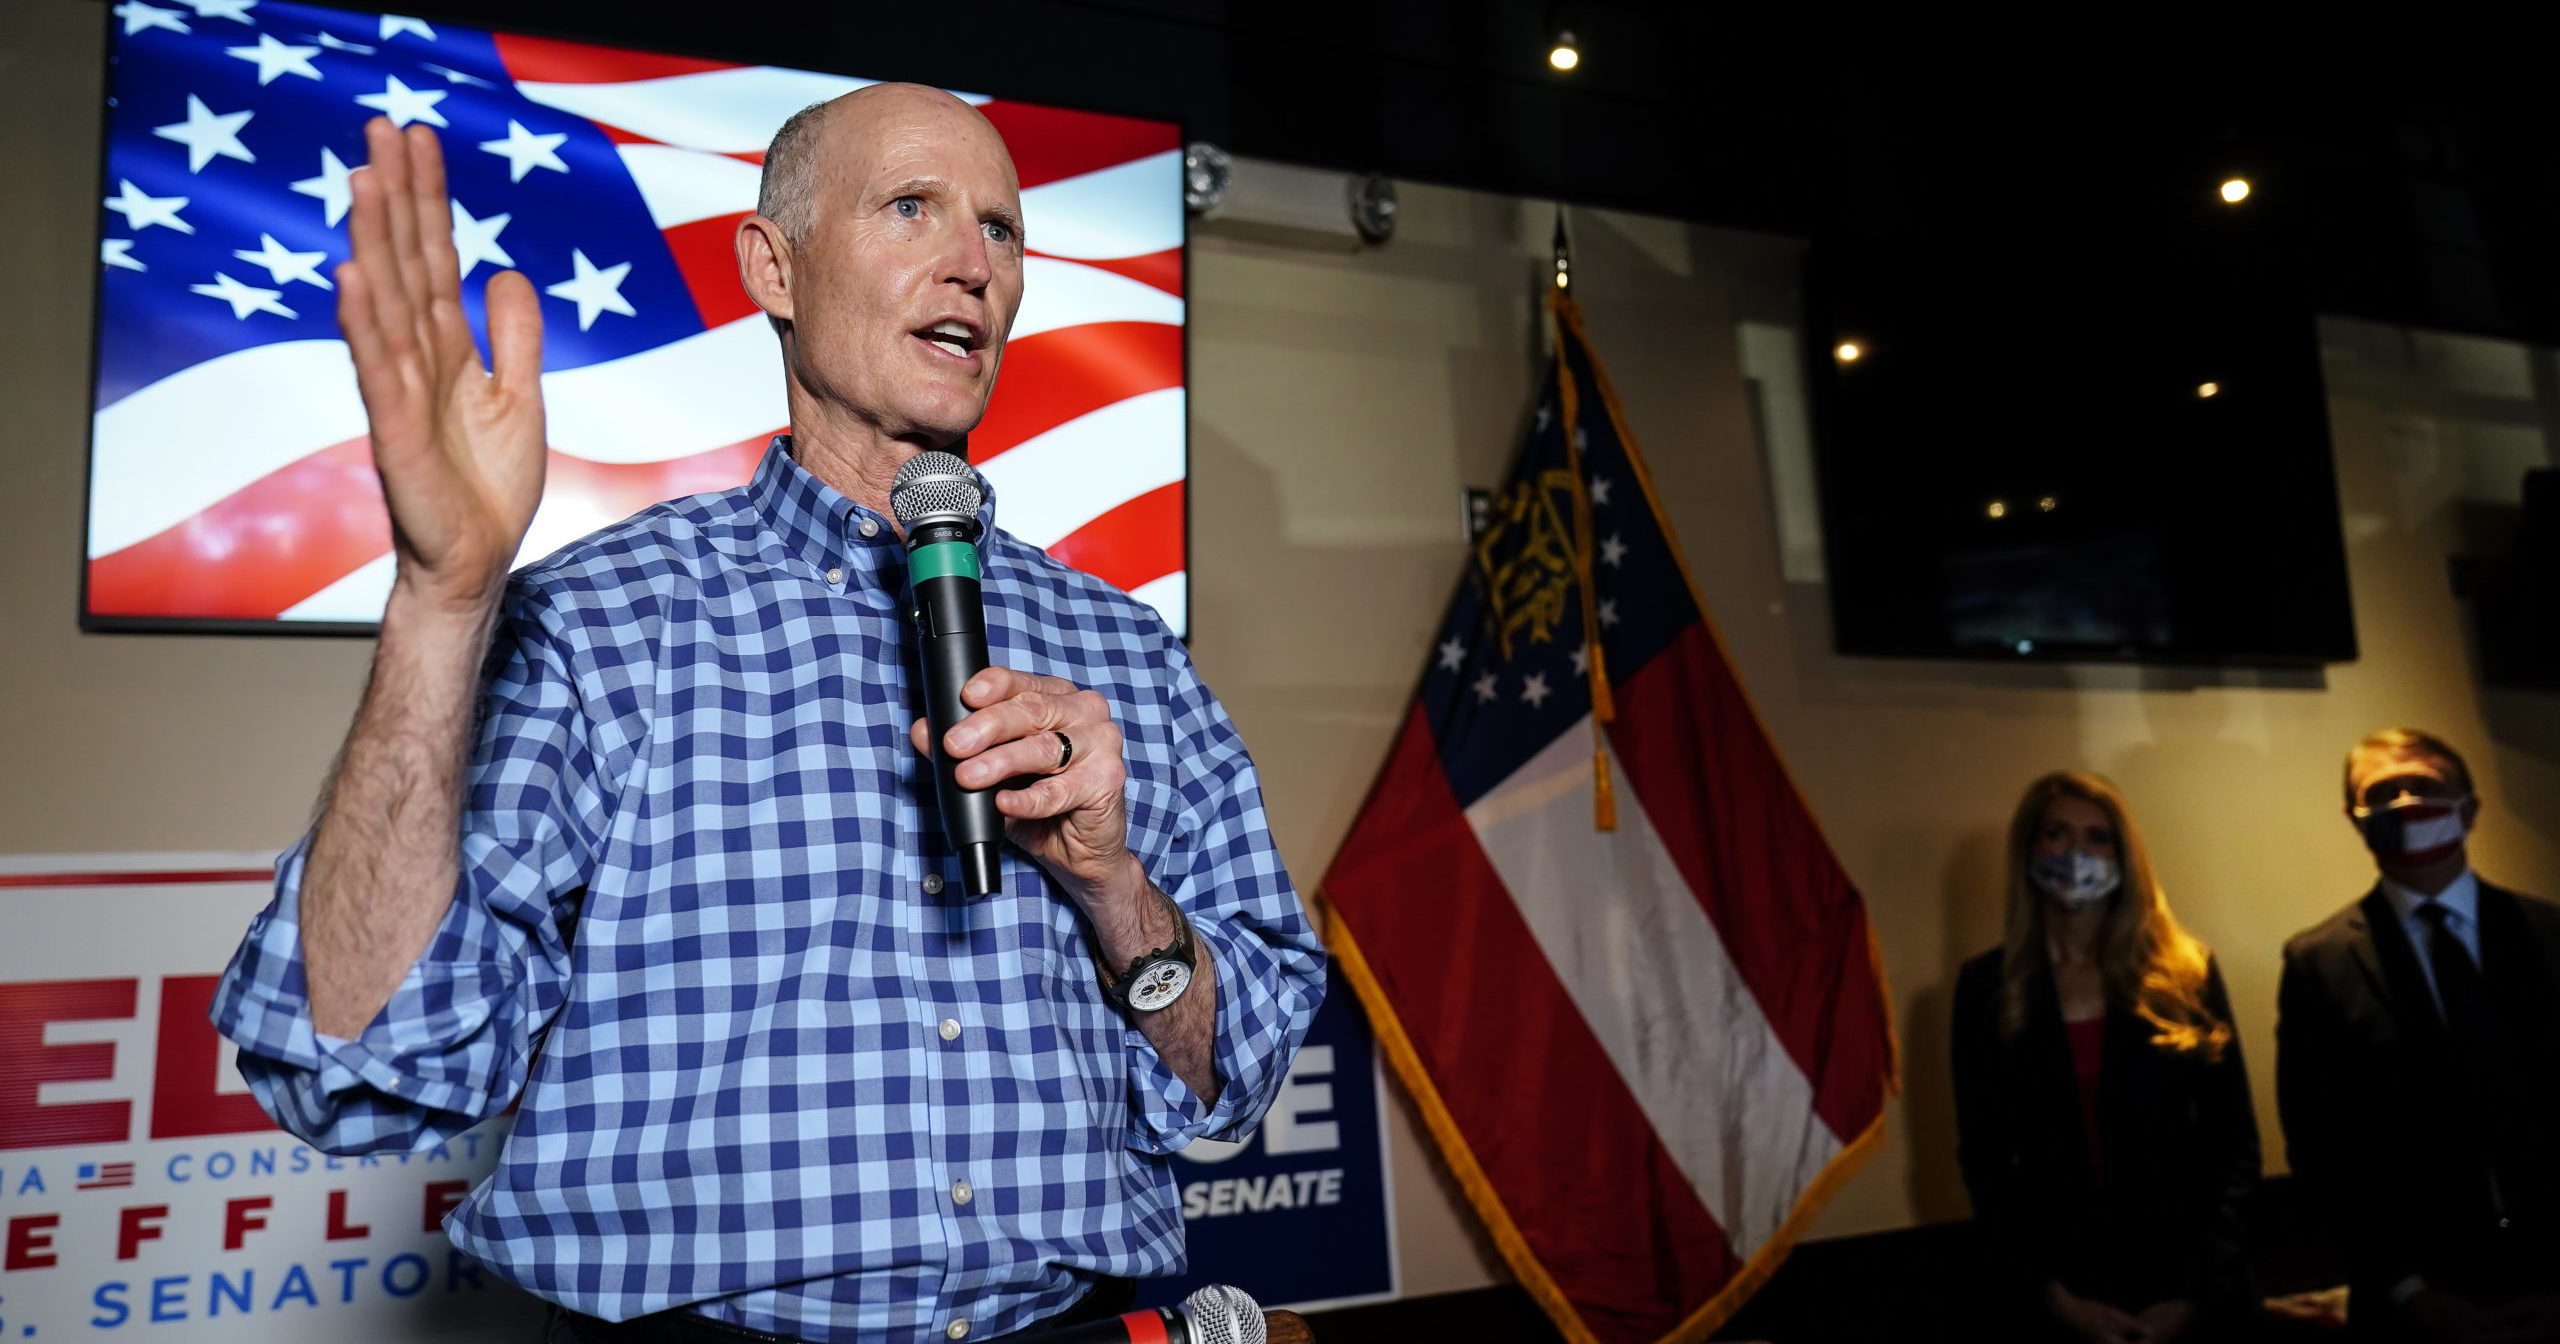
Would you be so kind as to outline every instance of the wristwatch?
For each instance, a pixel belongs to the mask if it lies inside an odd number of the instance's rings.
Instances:
[[[1195,944],[1190,923],[1169,897],[1156,893],[1176,920],[1176,939],[1170,946],[1138,955],[1116,978],[1106,971],[1103,987],[1107,997],[1125,1011],[1144,1014],[1159,1011],[1176,1001],[1187,989],[1192,980],[1196,963]]]

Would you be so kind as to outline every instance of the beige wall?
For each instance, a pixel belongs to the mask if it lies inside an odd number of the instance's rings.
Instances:
[[[1832,655],[1822,591],[1781,581],[1768,482],[1736,369],[1737,297],[1763,315],[1781,250],[1759,240],[1643,217],[1577,211],[1577,287],[1697,577],[1772,731],[1869,902],[1884,945],[1909,1071],[1885,1147],[1816,1228],[1830,1236],[1962,1216],[1944,1052],[1948,993],[1956,963],[1995,938],[1998,828],[2026,780],[2062,764],[2105,771],[2131,793],[2178,910],[2223,957],[2271,1138],[2270,1054],[2277,944],[2360,891],[2370,872],[2336,810],[2336,766],[2346,743],[2379,723],[2422,722],[2468,747],[2488,802],[2475,852],[2484,871],[2514,885],[2560,894],[2560,716],[2547,698],[2479,694],[2443,575],[2457,533],[2467,401],[2399,395],[2392,333],[2333,343],[2332,369],[2359,392],[2332,401],[2363,660],[2307,675],[1864,661]],[[1529,404],[1548,206],[1407,185],[1401,234],[1382,249],[1324,252],[1204,229],[1193,246],[1194,648],[1263,763],[1275,829],[1302,885],[1315,884],[1377,766],[1461,562],[1457,488],[1498,482]],[[370,645],[352,640],[81,636],[74,629],[94,216],[99,7],[73,0],[32,0],[0,34],[0,157],[16,175],[0,202],[0,389],[12,489],[0,507],[0,852],[279,848],[297,832],[357,694]],[[1468,1288],[1500,1273],[1400,1112],[1392,1127],[1407,1291]]]

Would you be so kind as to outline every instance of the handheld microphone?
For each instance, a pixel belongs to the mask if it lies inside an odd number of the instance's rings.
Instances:
[[[945,750],[944,735],[969,712],[961,693],[968,680],[989,665],[976,540],[982,531],[976,516],[984,498],[978,477],[961,457],[937,451],[918,454],[896,471],[890,490],[891,509],[906,532],[910,581],[940,811],[949,842],[960,858],[965,890],[973,898],[998,891],[1004,826],[992,790],[966,790],[956,783],[956,763]]]
[[[1260,1308],[1248,1294],[1229,1285],[1208,1285],[1192,1293],[1179,1308],[1164,1307],[1136,1310],[1113,1319],[1048,1331],[1033,1331],[1019,1337],[1023,1344],[1266,1344],[1266,1323]]]

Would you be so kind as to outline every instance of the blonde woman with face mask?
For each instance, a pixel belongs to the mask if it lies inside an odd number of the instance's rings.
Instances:
[[[2001,1304],[2022,1318],[2017,1336],[2134,1344],[2210,1338],[2245,1316],[2254,1299],[2242,1253],[2239,1205],[2259,1176],[2260,1151],[2247,1081],[2224,988],[2209,954],[2172,916],[2121,794],[2096,774],[2064,770],[2036,780],[2019,804],[2009,832],[2005,942],[1965,963],[1958,980],[1952,1031],[1961,1164],[1979,1223],[1988,1235]]]

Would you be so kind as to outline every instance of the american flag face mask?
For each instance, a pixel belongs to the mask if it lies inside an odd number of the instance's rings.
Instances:
[[[2451,799],[2405,797],[2380,807],[2359,806],[2353,816],[2377,860],[2388,867],[2420,868],[2449,856],[2463,844],[2468,833],[2461,810],[2471,800],[2468,796]]]

